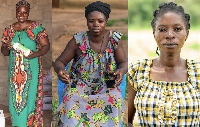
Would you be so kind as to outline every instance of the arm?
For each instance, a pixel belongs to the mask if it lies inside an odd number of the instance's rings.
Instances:
[[[9,56],[10,50],[12,47],[11,42],[7,42],[9,43],[2,43],[1,48],[1,53],[5,56]]]
[[[123,76],[126,72],[127,74],[128,68],[128,61],[125,54],[122,42],[121,41],[117,42],[119,43],[117,49],[115,50],[115,54],[114,54],[116,62],[117,62],[118,68],[115,72],[115,75],[117,75],[118,83],[117,81],[116,85],[119,85],[121,82],[123,78]]]
[[[1,47],[1,53],[5,56],[9,56],[10,52],[10,50],[12,47],[11,41],[13,41],[9,39],[12,37],[8,36],[13,33],[9,32],[10,31],[6,28],[3,33],[3,35],[1,39],[2,44]]]
[[[69,83],[69,77],[66,73],[65,71],[65,67],[67,64],[68,63],[73,59],[76,54],[78,47],[74,38],[72,38],[68,43],[64,50],[61,54],[56,60],[55,62],[54,69],[57,74],[59,79],[64,82],[67,83]]]
[[[40,49],[36,52],[31,51],[30,55],[27,57],[25,58],[31,59],[37,57],[42,56],[47,53],[50,49],[50,45],[49,41],[48,36],[44,36],[46,37],[39,38],[38,42],[40,43],[41,49]],[[38,35],[42,33],[43,32],[45,31],[42,31],[42,32],[38,34]]]
[[[131,123],[132,125],[133,123],[132,124],[135,114],[136,110],[134,106],[134,101],[136,93],[136,90],[135,92],[130,84],[129,82],[128,87],[128,117],[129,127],[132,127]]]

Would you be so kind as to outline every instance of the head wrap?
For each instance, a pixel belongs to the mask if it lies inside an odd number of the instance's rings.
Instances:
[[[20,6],[24,6],[30,9],[30,5],[27,1],[23,0],[19,1],[16,5],[16,9]]]
[[[94,11],[98,11],[104,14],[107,19],[109,18],[109,15],[111,11],[110,6],[109,4],[101,2],[102,1],[97,1],[92,3],[91,3],[86,7],[85,8],[85,15],[86,19],[89,13]]]

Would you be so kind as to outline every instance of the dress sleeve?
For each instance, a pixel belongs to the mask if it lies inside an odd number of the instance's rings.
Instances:
[[[85,39],[86,35],[85,36],[86,32],[78,32],[76,33],[75,33],[73,37],[75,40],[77,45],[79,45],[79,46],[83,44],[86,38]]]
[[[44,38],[48,36],[46,31],[44,27],[43,28],[42,24],[41,24],[37,25],[37,26],[34,30],[33,28],[33,32],[37,40]]]
[[[114,50],[116,50],[118,46],[119,42],[119,39],[120,41],[123,34],[116,31],[113,31],[111,35],[111,42],[114,48]]]
[[[1,41],[2,43],[6,43],[12,40],[13,35],[14,37],[14,32],[11,28],[11,26],[9,26],[6,28],[5,29],[2,36]]]
[[[128,80],[130,84],[135,91],[138,91],[138,85],[137,76],[138,64],[140,63],[137,62],[135,63],[131,63],[128,70]]]

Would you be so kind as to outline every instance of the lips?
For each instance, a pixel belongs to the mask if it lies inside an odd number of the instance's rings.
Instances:
[[[177,44],[173,42],[167,42],[164,44],[163,45],[168,48],[173,48],[177,46],[179,44]]]
[[[99,32],[101,30],[99,29],[93,29],[94,32]]]

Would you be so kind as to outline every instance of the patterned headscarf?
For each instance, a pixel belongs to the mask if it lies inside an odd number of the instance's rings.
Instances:
[[[30,9],[30,5],[27,1],[23,0],[19,1],[16,5],[16,9],[20,6],[24,6]]]
[[[109,15],[111,11],[110,6],[109,4],[101,2],[102,1],[97,1],[92,3],[91,3],[86,7],[85,8],[85,15],[86,19],[89,13],[94,11],[98,11],[104,14],[107,19],[109,18]]]

